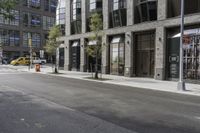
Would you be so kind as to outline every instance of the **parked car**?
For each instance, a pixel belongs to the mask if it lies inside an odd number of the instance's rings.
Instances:
[[[38,57],[33,57],[32,61],[34,65],[35,64],[46,64],[47,60],[46,62],[46,59],[42,59]]]
[[[12,61],[11,62],[10,64],[13,65],[28,65],[30,62],[30,58],[24,57],[20,57]]]

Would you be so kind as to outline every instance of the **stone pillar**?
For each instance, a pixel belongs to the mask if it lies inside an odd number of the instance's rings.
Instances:
[[[65,25],[65,32],[66,36],[72,35],[71,34],[71,20],[70,22],[71,18],[70,20],[71,16],[70,18],[71,14],[70,16],[71,4],[71,0],[66,0],[66,7],[65,5],[66,9],[65,7],[66,12],[65,10],[66,15],[65,16],[66,18],[65,22],[66,20]]]
[[[109,49],[109,45],[108,38],[105,34],[102,38],[102,73],[104,74],[108,74],[109,72],[109,65],[110,67],[109,62],[109,52],[110,54]]]
[[[127,0],[127,26],[135,24],[134,23],[134,0]]]
[[[131,77],[133,74],[133,41],[132,34],[131,32],[127,32],[125,35],[125,64],[124,75],[128,77]]]
[[[66,39],[65,42],[65,48],[64,46],[65,53],[64,51],[65,55],[64,68],[64,70],[69,71],[71,67],[70,64],[70,43],[68,39]]]
[[[109,0],[103,0],[103,29],[108,29],[109,27]]]
[[[157,27],[156,30],[156,48],[155,53],[156,51],[155,64],[155,79],[162,80],[166,79],[165,78],[166,58],[166,32],[164,27]]]
[[[85,42],[84,38],[81,38],[80,41],[80,71],[82,72],[86,72],[86,65],[87,67],[86,56],[85,46]]]
[[[86,6],[87,8],[86,4],[86,0],[81,0],[81,15],[82,29],[82,33],[86,33]]]
[[[167,0],[158,0],[157,3],[158,1],[158,5],[157,16],[158,20],[163,20],[167,18]]]

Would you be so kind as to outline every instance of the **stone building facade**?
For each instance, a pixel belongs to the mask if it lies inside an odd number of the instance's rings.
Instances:
[[[88,21],[89,15],[94,10],[102,14],[103,22],[103,29],[102,46],[106,47],[102,50],[101,67],[102,72],[106,74],[112,74],[133,77],[148,77],[160,80],[177,79],[178,73],[178,60],[179,56],[178,49],[173,46],[179,46],[178,38],[180,23],[180,0],[68,0],[66,3],[66,9],[65,36],[58,39],[64,42],[65,59],[64,64],[64,70],[72,70],[86,72],[91,70],[90,63],[92,63],[87,55],[85,48],[88,41],[86,41],[92,33],[88,29]],[[192,42],[191,38],[196,37],[195,46],[196,53],[194,57],[185,64],[185,78],[193,80],[200,80],[200,52],[199,54],[200,49],[198,37],[200,25],[200,0],[185,0],[185,24],[186,32],[190,30],[192,32],[187,34],[190,38],[189,46]],[[186,70],[191,63],[192,62],[192,68],[195,70]],[[74,27],[74,21],[78,20],[78,22]],[[196,62],[195,68],[193,67]]]

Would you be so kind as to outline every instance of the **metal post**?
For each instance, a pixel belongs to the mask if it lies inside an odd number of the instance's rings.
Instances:
[[[32,67],[32,40],[31,33],[28,33],[29,45],[30,59],[29,71]]]
[[[179,74],[179,80],[178,84],[177,89],[182,91],[186,90],[185,86],[185,82],[183,80],[183,75],[184,77],[183,72],[183,68],[184,70],[183,65],[183,43],[184,29],[184,0],[181,0],[181,26],[180,30],[181,29],[180,44],[180,59]]]

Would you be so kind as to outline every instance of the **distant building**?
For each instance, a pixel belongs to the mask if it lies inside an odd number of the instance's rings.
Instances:
[[[31,35],[32,41],[32,45],[34,54],[37,54],[34,56],[40,56],[39,52],[41,51],[39,50],[44,50],[44,45],[45,45],[49,30],[55,23],[56,14],[57,0],[20,0],[19,4],[16,7],[11,13],[15,16],[13,20],[6,19],[2,16],[0,16],[0,45],[2,45],[4,58],[7,58],[8,60],[16,58],[20,56],[25,56],[29,55],[29,45],[28,43],[29,35]]]
[[[161,80],[177,80],[179,75],[179,52],[180,6],[181,0],[68,0],[66,3],[66,9],[65,36],[60,38],[64,43],[65,58],[64,65],[64,70],[81,71],[85,72],[92,70],[95,60],[86,54],[85,46],[91,43],[88,39],[90,35],[89,21],[92,13],[97,12],[101,14],[103,19],[103,30],[102,45],[105,47],[102,52],[102,57],[99,64],[103,73],[117,75],[136,77],[144,77],[153,78]],[[188,80],[197,81],[200,79],[200,0],[185,0],[185,27],[184,52],[184,78]]]

